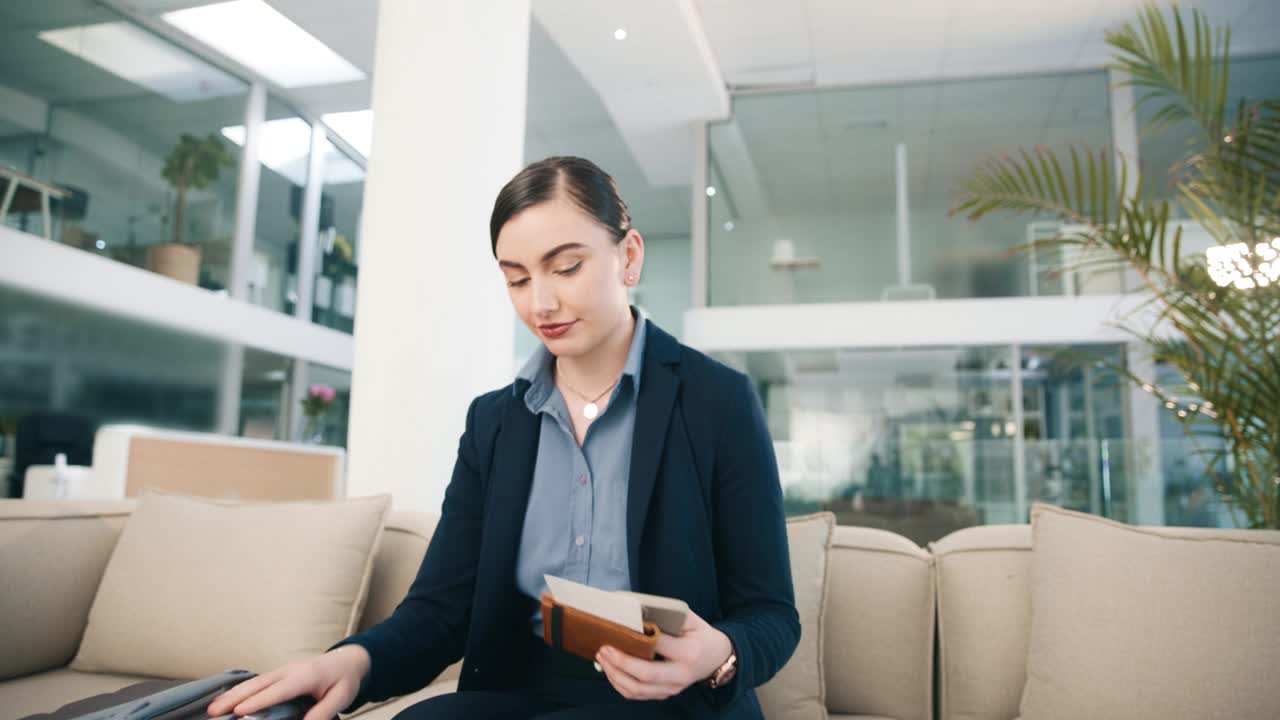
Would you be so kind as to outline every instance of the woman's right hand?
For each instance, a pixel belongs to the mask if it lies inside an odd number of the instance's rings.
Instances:
[[[371,661],[367,651],[358,645],[347,645],[321,655],[291,663],[266,674],[248,680],[232,688],[216,698],[208,707],[207,714],[212,718],[232,713],[238,716],[243,716],[298,697],[310,696],[318,702],[306,715],[304,720],[330,720],[347,707],[355,697],[364,676],[369,670]]]

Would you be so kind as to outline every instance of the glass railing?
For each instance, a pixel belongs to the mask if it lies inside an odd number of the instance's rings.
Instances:
[[[827,509],[835,514],[839,524],[873,527],[895,531],[922,545],[968,526],[1027,522],[1031,503],[1044,502],[1133,524],[1220,527],[1236,527],[1239,519],[1213,488],[1218,479],[1209,475],[1201,446],[1191,439],[1173,438],[1156,441],[1114,439],[1025,441],[1022,446],[1026,479],[1018,481],[1014,440],[1010,438],[998,440],[929,440],[909,443],[883,461],[878,454],[860,462],[844,456],[832,462],[830,446],[818,450],[793,443],[776,443],[786,507],[790,515]]]

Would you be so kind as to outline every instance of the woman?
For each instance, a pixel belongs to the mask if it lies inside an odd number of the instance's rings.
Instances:
[[[406,709],[399,718],[571,718],[762,717],[753,688],[768,680],[789,658],[799,640],[776,459],[755,391],[746,377],[686,347],[629,307],[627,292],[641,277],[645,248],[611,177],[586,159],[556,156],[526,167],[500,191],[490,220],[491,246],[518,316],[543,342],[512,385],[477,398],[471,405],[438,526],[407,598],[387,620],[318,657],[285,666],[231,690],[209,707],[210,715],[247,713],[307,694],[319,700],[305,720],[326,720],[343,709],[419,690],[457,659],[465,658],[456,693],[431,698]],[[603,648],[593,664],[542,644],[538,603],[546,572],[607,590],[624,589],[685,599],[692,610],[681,636],[660,638],[654,662]]]

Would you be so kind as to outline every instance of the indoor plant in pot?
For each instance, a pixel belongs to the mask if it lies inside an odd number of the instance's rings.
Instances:
[[[198,284],[200,263],[200,249],[184,243],[186,199],[188,191],[205,189],[218,180],[223,168],[234,166],[236,161],[218,136],[212,133],[202,138],[184,133],[166,158],[162,174],[175,190],[172,242],[148,247],[148,267],[158,273],[191,284]]]

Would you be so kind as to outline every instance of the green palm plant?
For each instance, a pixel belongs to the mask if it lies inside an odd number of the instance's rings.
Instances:
[[[1164,386],[1119,367],[1127,377],[1158,397],[1191,434],[1206,439],[1202,447],[1217,490],[1255,528],[1280,528],[1280,286],[1280,98],[1248,99],[1228,106],[1230,28],[1213,28],[1199,11],[1186,17],[1175,6],[1167,13],[1150,4],[1132,21],[1105,36],[1114,53],[1112,65],[1135,90],[1138,104],[1156,107],[1145,131],[1175,124],[1193,129],[1194,141],[1170,173],[1176,191],[1171,199],[1144,197],[1142,173],[1127,160],[1111,161],[1111,151],[1073,147],[1057,152],[1041,148],[987,161],[966,183],[964,197],[952,211],[976,219],[993,212],[1027,213],[1056,218],[1064,228],[1057,236],[1022,247],[1072,248],[1079,260],[1063,270],[1127,272],[1138,278],[1145,314],[1128,316],[1121,325],[1145,345],[1153,359],[1176,370],[1181,380]],[[1177,207],[1218,243],[1206,256],[1183,252],[1182,223],[1171,220]]]

